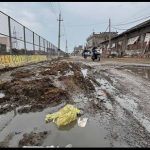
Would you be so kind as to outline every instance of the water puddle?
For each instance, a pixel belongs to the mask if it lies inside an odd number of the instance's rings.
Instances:
[[[45,109],[45,110],[41,112],[29,113],[19,114],[13,111],[8,113],[4,115],[0,115],[0,126],[1,130],[0,137],[0,142],[4,141],[4,139],[12,133],[14,134],[12,138],[8,143],[9,148],[10,147],[17,147],[18,145],[19,140],[22,139],[24,133],[29,133],[32,131],[40,132],[43,131],[50,131],[50,133],[46,139],[44,141],[43,145],[44,147],[53,145],[55,146],[64,147],[69,144],[71,144],[73,148],[74,147],[110,147],[110,143],[108,139],[107,138],[108,132],[105,128],[105,125],[100,125],[100,124],[97,117],[90,117],[89,114],[84,114],[83,118],[84,117],[87,117],[88,119],[87,123],[85,127],[79,127],[77,121],[77,120],[68,125],[69,126],[62,127],[58,129],[56,125],[52,122],[48,123],[45,123],[45,116],[50,113],[53,113],[57,111],[65,105],[62,103],[60,105]]]
[[[73,148],[74,147],[110,147],[110,143],[109,140],[106,139],[108,133],[107,132],[102,125],[100,126],[99,122],[92,117],[89,117],[88,115],[88,120],[86,126],[84,127],[79,127],[77,123],[77,121],[75,121],[68,126],[59,129],[52,123],[50,123],[49,126],[50,127],[52,131],[51,133],[44,142],[43,145],[44,146],[48,146],[52,145],[61,147],[65,147],[66,145],[71,144]]]

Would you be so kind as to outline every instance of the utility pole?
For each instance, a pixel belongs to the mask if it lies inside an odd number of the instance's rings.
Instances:
[[[109,17],[109,49],[110,51],[111,43],[111,21]]]
[[[58,56],[59,58],[60,48],[60,42],[61,34],[60,36],[61,30],[61,21],[63,21],[61,18],[61,11],[59,15],[59,19],[58,22],[59,20],[59,25],[58,38]]]
[[[66,39],[66,53],[68,53],[67,41]]]

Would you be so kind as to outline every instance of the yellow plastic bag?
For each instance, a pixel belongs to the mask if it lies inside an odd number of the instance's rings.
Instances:
[[[73,106],[73,105],[68,104],[63,108],[58,111],[58,112],[51,114],[46,115],[45,121],[48,122],[52,120],[54,121],[52,122],[55,122],[58,127],[67,125],[68,124],[77,119],[77,114],[81,113],[79,112],[81,111]]]

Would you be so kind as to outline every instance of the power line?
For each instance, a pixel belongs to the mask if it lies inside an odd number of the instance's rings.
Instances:
[[[60,12],[61,12],[61,7],[59,2],[57,2],[57,5]]]
[[[125,29],[117,28],[112,26],[113,29],[123,30],[127,30],[129,29]]]
[[[110,25],[108,25],[105,31],[106,32],[108,30],[109,26]]]
[[[65,27],[65,23],[63,21],[63,25],[62,23],[64,31],[66,39],[67,41],[67,35]]]
[[[50,2],[51,9],[53,13],[56,17],[56,19],[58,19],[57,15],[53,6],[53,4],[54,3]]]
[[[130,18],[135,19],[137,19],[143,17],[143,15],[136,17],[134,17],[138,15],[136,14],[140,15],[138,14],[142,14],[142,12],[140,11],[146,10],[148,10],[144,8],[144,9],[141,10],[137,12],[131,16],[130,17]],[[126,19],[125,20],[125,21],[119,23],[119,24],[122,23],[126,22],[127,19],[130,19],[128,18]],[[150,15],[149,12],[148,14],[144,14],[146,15]]]
[[[146,19],[150,17],[150,16],[149,16],[136,20],[132,21],[127,23],[114,25],[112,26],[118,26],[125,25],[133,23]]]
[[[66,25],[69,27],[79,27],[92,26],[97,25],[106,24],[108,22],[102,22],[104,23],[91,24],[81,25],[77,24],[79,25]]]

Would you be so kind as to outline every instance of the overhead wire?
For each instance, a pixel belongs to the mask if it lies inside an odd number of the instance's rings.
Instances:
[[[150,18],[150,16],[146,16],[148,17],[144,17],[140,19],[129,22],[126,23],[113,25],[114,26],[118,26],[125,25],[137,22],[145,19]]]
[[[58,18],[58,17],[53,6],[53,4],[54,3],[50,2],[51,9],[56,18],[57,20]]]

